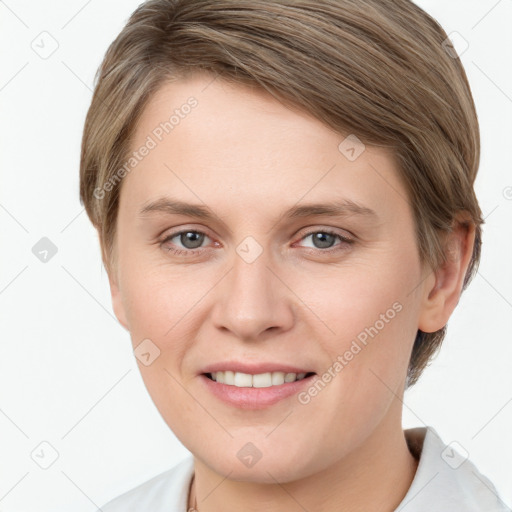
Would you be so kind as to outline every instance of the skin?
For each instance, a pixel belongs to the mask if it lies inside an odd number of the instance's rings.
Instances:
[[[114,310],[119,321],[131,334],[133,348],[149,337],[161,353],[148,367],[138,362],[145,385],[162,417],[182,443],[194,454],[197,501],[200,512],[260,511],[392,511],[404,498],[418,465],[407,448],[401,422],[403,391],[410,353],[417,329],[432,333],[446,324],[458,301],[474,241],[474,229],[456,226],[449,240],[453,257],[435,272],[421,265],[415,238],[413,215],[392,154],[385,149],[368,146],[355,161],[349,161],[337,148],[344,137],[307,114],[289,109],[264,92],[198,74],[160,87],[142,113],[132,141],[133,149],[140,147],[155,128],[193,95],[199,104],[123,179],[115,240],[115,265],[109,275]],[[229,406],[209,393],[198,375],[206,364],[227,359],[286,362],[323,374],[365,328],[371,326],[397,302],[403,307],[308,404],[300,404],[295,395],[263,410],[247,410]],[[311,216],[286,220],[282,213],[293,205],[350,199],[376,211],[378,218],[350,215],[339,217]],[[217,217],[211,220],[161,212],[139,213],[145,204],[165,196],[205,206]],[[254,238],[263,250],[260,256],[249,264],[235,250],[248,235]],[[253,467],[245,467],[236,454],[249,441],[263,454]],[[190,255],[196,245],[177,235],[163,243],[164,238],[183,229],[205,233],[200,253]],[[350,245],[335,236],[319,246],[311,235],[327,229],[354,240]]]

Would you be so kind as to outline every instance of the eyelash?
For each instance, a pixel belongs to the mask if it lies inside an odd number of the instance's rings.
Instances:
[[[317,248],[304,248],[310,251],[332,254],[330,253],[336,253],[344,250],[343,245],[346,244],[350,245],[354,243],[354,240],[343,236],[336,232],[328,229],[324,229],[320,230],[316,230],[308,232],[301,237],[300,241],[301,241],[308,237],[317,233],[327,234],[338,238],[342,243],[330,248],[323,249]],[[192,256],[200,254],[206,250],[206,248],[189,249],[174,249],[170,246],[166,251],[178,255],[183,255],[184,254]],[[170,234],[159,244],[162,246],[174,238],[182,234],[191,232],[197,234],[204,235],[209,238],[207,234],[199,230],[187,229]]]

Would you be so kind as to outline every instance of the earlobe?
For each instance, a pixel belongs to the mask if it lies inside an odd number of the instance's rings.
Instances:
[[[446,261],[439,266],[425,281],[424,291],[419,320],[418,329],[424,332],[434,332],[444,327],[459,301],[465,275],[471,259],[475,238],[475,228],[474,224],[458,220],[454,229],[446,235],[444,242]]]

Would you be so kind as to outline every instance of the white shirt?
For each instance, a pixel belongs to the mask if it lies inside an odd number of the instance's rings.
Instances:
[[[405,436],[410,450],[419,460],[418,468],[409,490],[395,512],[512,512],[499,497],[493,484],[477,470],[474,465],[451,446],[446,446],[433,428],[429,427],[404,430]],[[158,475],[107,503],[97,512],[187,512],[187,505],[189,489],[194,470],[194,456],[190,455],[174,467]]]

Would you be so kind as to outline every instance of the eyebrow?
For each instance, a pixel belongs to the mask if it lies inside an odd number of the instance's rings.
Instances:
[[[375,211],[368,207],[348,199],[342,199],[342,200],[323,203],[314,203],[302,205],[296,205],[290,208],[283,213],[283,217],[290,219],[314,216],[339,217],[357,215],[355,216],[372,217],[378,220],[378,215]],[[189,203],[166,197],[162,197],[143,206],[139,213],[140,216],[156,212],[168,214],[181,215],[193,217],[206,220],[219,219],[207,206]]]

